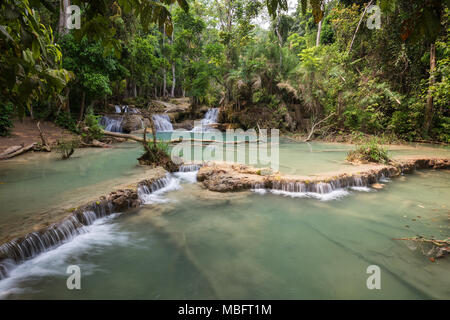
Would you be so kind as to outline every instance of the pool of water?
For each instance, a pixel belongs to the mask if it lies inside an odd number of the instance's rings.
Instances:
[[[388,182],[383,189],[366,192],[353,191],[346,197],[330,201],[286,197],[270,194],[261,195],[250,192],[221,195],[205,191],[195,184],[181,182],[181,188],[161,195],[167,202],[150,203],[137,211],[100,221],[90,227],[91,231],[56,249],[27,262],[12,271],[11,277],[0,282],[0,294],[7,298],[18,299],[82,299],[98,298],[125,299],[339,299],[450,299],[449,259],[443,259],[433,263],[417,249],[412,251],[410,243],[392,239],[420,235],[439,238],[449,237],[450,233],[447,219],[450,211],[450,172],[425,171]],[[68,265],[79,265],[82,273],[81,291],[70,291],[66,287]],[[381,267],[381,290],[367,290],[367,269],[371,264]]]
[[[61,246],[26,262],[13,270],[10,277],[0,282],[0,298],[23,299],[87,299],[91,298],[136,299],[304,299],[308,298],[327,299],[422,299],[429,298],[450,299],[449,259],[438,260],[433,263],[417,249],[412,251],[411,243],[391,239],[419,235],[440,238],[449,237],[450,175],[448,171],[425,171],[391,180],[382,190],[350,191],[348,195],[328,201],[249,192],[226,194],[211,193],[199,187],[192,172],[176,177],[170,188],[149,199],[150,203],[137,211],[100,220],[88,228],[88,232]],[[86,199],[108,193],[115,185],[130,181],[138,181],[145,173],[145,169],[136,165],[136,158],[142,153],[138,144],[126,143],[109,150],[78,150],[73,159],[62,161],[52,154],[33,154],[0,163],[0,238],[9,235],[13,230],[48,218],[57,210],[85,203]],[[281,139],[279,146],[280,171],[289,174],[311,174],[336,170],[346,166],[345,155],[352,146],[318,143],[302,144]],[[82,291],[71,291],[66,288],[67,265],[79,265],[82,272]],[[442,156],[449,155],[446,148],[410,148],[393,149],[393,155],[417,154]],[[379,265],[382,276],[382,290],[367,290],[368,265]]]

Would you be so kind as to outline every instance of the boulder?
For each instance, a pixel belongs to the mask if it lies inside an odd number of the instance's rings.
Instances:
[[[173,123],[173,126],[174,130],[178,130],[183,129],[187,131],[189,131],[193,129],[194,127],[194,120],[185,120],[185,121],[178,123]]]
[[[145,126],[150,126],[150,121],[146,118],[145,118],[140,115],[133,114],[135,115],[126,115],[122,123],[122,130],[124,133],[128,133],[139,130],[145,128]]]

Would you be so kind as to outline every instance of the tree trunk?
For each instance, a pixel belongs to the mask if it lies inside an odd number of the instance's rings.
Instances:
[[[164,65],[163,72],[163,91],[162,93],[163,97],[166,97],[166,86],[167,88],[166,69]],[[164,58],[164,54],[165,36],[165,24],[163,27],[162,42],[163,56]]]
[[[171,95],[172,99],[175,95],[176,77],[176,68],[174,59],[172,59],[172,82]],[[174,30],[172,33],[171,39],[171,43],[173,46],[174,40]]]
[[[137,87],[135,81],[133,81],[133,97],[136,98],[137,98]]]
[[[322,25],[323,17],[322,20],[319,22],[318,27],[317,35],[316,40],[316,46],[319,46],[320,44],[320,40]]]
[[[281,34],[279,30],[280,23],[281,21],[281,14],[282,13],[278,12],[277,17],[277,22],[275,28],[276,33],[278,38],[278,43],[280,50],[280,55],[279,60],[280,68],[281,68],[283,61],[282,48],[283,42]]]
[[[431,88],[435,83],[435,78],[434,73],[436,66],[436,55],[435,44],[433,43],[430,47],[430,74],[429,87],[426,107],[425,112],[425,119],[423,127],[423,135],[426,136],[428,135],[430,129],[433,116],[433,97]]]
[[[355,32],[352,39],[348,52],[349,53],[351,52],[353,45],[355,39],[361,24],[364,17],[369,7],[372,5],[373,1],[374,0],[371,0],[367,5],[364,10],[362,15],[359,21]]]
[[[175,89],[176,83],[175,64],[173,61],[172,66],[172,83],[171,96],[172,98],[175,97]]]
[[[86,94],[84,90],[82,96],[81,107],[79,117],[79,118],[80,123],[83,119],[85,108],[85,104]]]
[[[176,79],[175,68],[175,57],[172,57],[172,84],[171,93],[171,97],[174,98],[175,94]],[[174,41],[174,35],[175,31],[173,29],[171,37],[171,44],[173,47]],[[172,4],[170,7],[170,11],[172,14]]]
[[[67,24],[67,20],[68,16],[66,13],[66,8],[70,6],[70,0],[60,0],[60,11],[58,28],[58,32],[60,35],[64,35],[68,33]]]

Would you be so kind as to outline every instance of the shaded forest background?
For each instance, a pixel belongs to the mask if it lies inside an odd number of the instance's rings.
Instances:
[[[432,0],[360,1],[299,1],[296,11],[288,12],[286,0],[180,0],[148,1],[142,0],[62,1],[5,0],[0,5],[0,134],[7,135],[11,127],[13,118],[26,116],[53,121],[60,126],[76,131],[80,122],[88,115],[102,111],[110,104],[123,104],[146,108],[152,99],[169,99],[173,97],[189,97],[193,114],[201,106],[221,107],[221,121],[242,128],[278,128],[286,132],[308,133],[317,125],[317,135],[370,134],[411,141],[431,140],[450,143],[450,82],[449,1]],[[81,30],[68,30],[65,26],[65,7],[76,3],[81,9]],[[369,29],[366,25],[371,16],[367,9],[375,3],[381,8],[381,29]],[[262,21],[270,22],[267,29],[261,27]]]

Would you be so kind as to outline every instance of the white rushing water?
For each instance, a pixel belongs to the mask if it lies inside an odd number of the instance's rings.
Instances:
[[[201,125],[195,127],[192,131],[193,132],[207,132],[212,124],[216,124],[218,120],[219,112],[219,108],[210,108],[206,113],[204,117],[201,122]]]
[[[101,251],[108,246],[131,246],[130,233],[119,230],[119,225],[112,221],[122,213],[116,213],[97,219],[95,213],[87,211],[83,214],[89,221],[89,225],[79,228],[76,235],[70,237],[59,246],[53,247],[17,265],[12,262],[8,272],[8,276],[0,281],[0,299],[6,299],[11,295],[32,292],[25,286],[21,285],[25,283],[32,283],[42,277],[51,276],[58,276],[65,277],[68,264],[82,266],[84,276],[92,274],[99,268],[95,265],[83,263],[81,256],[89,252]],[[139,186],[138,195],[143,204],[166,203],[171,201],[165,196],[168,192],[181,189],[180,182],[193,183],[197,182],[198,165],[181,166],[182,171],[174,173],[156,181],[150,186]]]
[[[168,132],[173,131],[173,126],[171,122],[170,117],[166,114],[155,114],[154,116],[153,114],[153,119],[155,126],[156,131],[159,132]]]
[[[105,131],[114,132],[122,132],[122,126],[123,118],[121,117],[117,119],[108,117],[109,116],[103,116],[100,120],[100,125],[104,126],[105,127]]]
[[[127,105],[123,106],[117,105],[115,105],[115,112],[118,114],[125,113],[138,114],[139,112],[139,110],[135,108],[130,107]]]
[[[83,257],[87,252],[94,253],[108,246],[130,246],[130,233],[119,230],[118,225],[111,221],[120,214],[115,214],[97,220],[91,225],[82,227],[84,230],[76,237],[58,247],[49,250],[35,257],[20,264],[10,271],[8,277],[0,281],[0,299],[4,299],[13,294],[19,294],[25,292],[30,292],[30,289],[22,285],[24,283],[32,283],[46,276],[59,276],[66,277],[67,266],[72,265],[77,265],[82,267],[83,275],[88,275],[93,273],[98,268],[95,265],[83,263]]]

